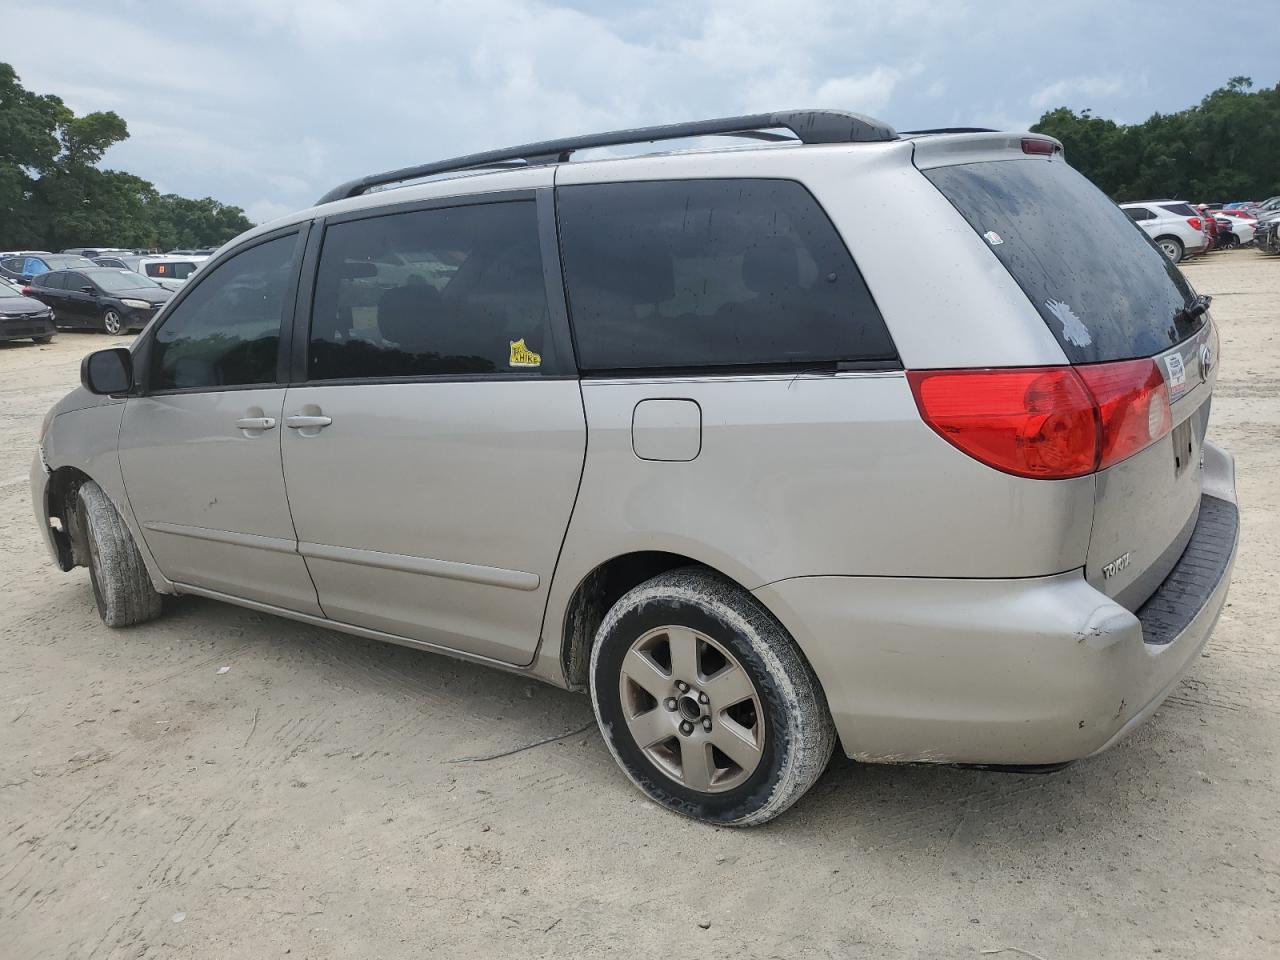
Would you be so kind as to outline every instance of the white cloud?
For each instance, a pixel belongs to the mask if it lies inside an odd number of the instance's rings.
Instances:
[[[1145,78],[1135,78],[1131,76],[1107,75],[1103,76],[1081,76],[1060,80],[1039,89],[1028,98],[1029,105],[1037,109],[1063,106],[1070,102],[1083,106],[1089,105],[1080,103],[1081,97],[1108,97],[1118,95],[1131,95],[1146,89]]]

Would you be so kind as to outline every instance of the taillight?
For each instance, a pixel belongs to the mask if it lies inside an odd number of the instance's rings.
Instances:
[[[1037,138],[1022,138],[1021,143],[1023,152],[1030,155],[1044,155],[1049,156],[1062,149],[1059,145],[1051,141]]]
[[[1198,217],[1191,217],[1186,220],[1193,230],[1202,230],[1202,220]]]
[[[922,417],[936,433],[968,455],[1007,474],[1040,479],[1063,479],[1086,475],[1130,457],[1167,434],[1172,426],[1168,389],[1153,359],[1085,366],[931,371],[909,371],[907,377]]]
[[[33,292],[33,288],[31,286],[27,285],[21,288],[21,293],[25,296],[31,296]]]
[[[1155,362],[1149,359],[1075,367],[1097,404],[1101,431],[1098,469],[1104,469],[1135,454],[1169,433],[1172,427],[1170,397],[1165,380]]]

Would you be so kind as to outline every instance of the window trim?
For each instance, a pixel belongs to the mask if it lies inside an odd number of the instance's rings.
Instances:
[[[295,309],[299,291],[300,271],[303,255],[312,227],[312,220],[303,220],[257,236],[225,251],[193,275],[195,281],[188,281],[164,306],[154,322],[150,323],[140,336],[133,349],[134,369],[140,372],[133,396],[143,397],[269,389],[287,383],[281,372],[287,372],[287,361],[292,328],[288,304],[293,303]],[[256,247],[291,235],[295,236],[295,247],[281,317],[275,377],[273,381],[253,384],[218,385],[150,390],[149,383],[153,342],[158,332],[187,297],[229,260]]]
[[[565,293],[562,283],[553,188],[546,186],[416,200],[359,209],[317,218],[307,242],[302,268],[305,279],[297,298],[291,333],[292,346],[286,382],[295,387],[313,387],[388,384],[542,381],[578,379],[576,356],[570,334]],[[399,214],[511,202],[534,202],[549,321],[548,328],[559,362],[556,370],[434,374],[399,377],[356,377],[336,379],[308,379],[311,318],[323,242],[330,226]]]
[[[843,235],[827,209],[803,180],[780,176],[698,176],[693,177],[645,178],[593,181],[555,186],[556,252],[561,271],[559,279],[566,305],[566,315],[572,341],[575,360],[581,378],[596,380],[614,379],[629,380],[652,377],[714,376],[739,377],[769,371],[783,373],[824,372],[827,364],[834,368],[841,364],[857,365],[856,370],[891,371],[904,369],[901,355],[873,291]],[[717,364],[691,364],[634,368],[614,367],[584,368],[581,363],[576,329],[572,321],[568,283],[563,271],[562,236],[560,231],[559,202],[561,190],[579,187],[650,184],[654,183],[675,184],[714,182],[739,182],[744,180],[793,183],[803,190],[823,217],[853,266],[893,350],[893,358],[802,362]]]

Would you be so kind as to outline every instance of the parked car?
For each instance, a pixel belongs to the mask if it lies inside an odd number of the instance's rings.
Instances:
[[[203,256],[145,255],[122,255],[96,258],[95,262],[100,266],[126,269],[150,278],[171,291],[176,291],[199,267],[208,258]]]
[[[31,339],[38,343],[49,343],[55,334],[51,310],[46,304],[23,295],[8,283],[0,283],[0,340]]]
[[[79,248],[71,248],[61,251],[65,254],[73,254],[96,260],[97,258],[105,256],[111,256],[123,254],[133,254],[134,250],[126,248],[94,247],[83,247]]]
[[[857,114],[803,110],[539,143],[362,178],[331,191],[314,207],[243,234],[196,274],[131,347],[94,352],[82,363],[82,385],[48,414],[30,479],[41,530],[60,568],[88,565],[102,619],[118,627],[158,617],[163,592],[209,597],[351,633],[474,660],[589,693],[605,741],[627,776],[656,803],[715,824],[758,824],[784,811],[817,780],[835,745],[859,761],[1052,766],[1103,751],[1147,719],[1198,658],[1226,597],[1238,537],[1232,457],[1205,438],[1219,342],[1206,300],[1042,134],[904,133]],[[564,162],[576,149],[765,130],[790,132],[796,145]],[[914,232],[881,229],[887,215],[933,225],[926,257]]]
[[[0,274],[24,284],[30,282],[33,277],[51,270],[90,268],[95,266],[92,260],[76,255],[55,254],[43,251],[27,251],[0,256]]]
[[[1173,200],[1159,200],[1137,203],[1120,203],[1121,209],[1148,234],[1172,262],[1177,263],[1186,257],[1204,252],[1209,246],[1208,230],[1204,217],[1187,203]]]
[[[93,267],[81,270],[57,270],[37,275],[23,292],[51,306],[55,323],[61,327],[96,329],[114,335],[141,329],[172,294],[150,279],[127,270]]]
[[[1226,222],[1230,230],[1237,239],[1239,245],[1248,245],[1254,241],[1257,218],[1246,213],[1240,209],[1223,209],[1220,214],[1218,220]]]
[[[1266,254],[1280,254],[1280,219],[1271,219],[1258,222],[1255,235],[1255,245]]]

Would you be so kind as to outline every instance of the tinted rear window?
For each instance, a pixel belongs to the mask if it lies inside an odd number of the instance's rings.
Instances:
[[[1152,356],[1192,335],[1204,322],[1203,317],[1188,321],[1176,318],[1194,296],[1180,272],[1129,217],[1083,176],[1063,162],[1022,159],[941,167],[923,171],[981,236],[1031,300],[1073,364]]]
[[[826,214],[803,186],[790,180],[739,180],[665,181],[567,186],[557,191],[564,270],[580,365],[585,370],[600,370],[825,364],[843,360],[894,360],[896,352],[864,281]]]

